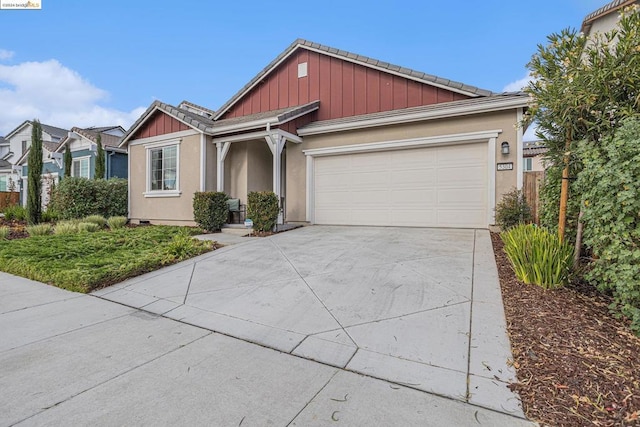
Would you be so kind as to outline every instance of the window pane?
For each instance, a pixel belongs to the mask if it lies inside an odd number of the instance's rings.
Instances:
[[[74,160],[72,166],[73,164],[72,172],[72,176],[77,177],[81,176],[80,175],[80,162],[76,160]]]
[[[7,191],[7,177],[5,176],[0,176],[0,191]]]
[[[170,146],[151,150],[150,190],[177,190],[177,146]]]
[[[80,164],[80,176],[82,177],[89,178],[89,159],[81,159]]]

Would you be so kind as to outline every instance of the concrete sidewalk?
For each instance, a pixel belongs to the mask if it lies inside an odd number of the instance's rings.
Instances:
[[[0,425],[243,425],[309,426],[333,424],[354,426],[391,425],[439,426],[448,425],[524,426],[531,424],[521,419],[344,370],[283,353],[91,296],[73,293],[0,272]]]

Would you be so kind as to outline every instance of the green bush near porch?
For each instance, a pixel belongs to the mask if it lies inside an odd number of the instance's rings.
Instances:
[[[201,233],[199,229],[182,227],[156,226],[147,226],[89,233],[58,234],[42,236],[35,236],[23,239],[0,241],[0,270],[8,273],[51,284],[68,290],[86,293],[197,255],[210,251],[213,247],[213,242],[196,240],[189,236]]]
[[[219,230],[228,220],[228,209],[227,202],[228,196],[222,192],[195,192],[193,202],[194,220],[202,229],[209,231]]]
[[[279,203],[277,195],[272,192],[248,192],[247,218],[253,220],[253,229],[258,232],[271,231],[273,230],[276,224],[279,211]]]

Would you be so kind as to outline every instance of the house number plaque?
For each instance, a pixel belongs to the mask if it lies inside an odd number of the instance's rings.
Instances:
[[[497,163],[497,169],[498,171],[513,170],[513,162],[508,162],[504,163]]]

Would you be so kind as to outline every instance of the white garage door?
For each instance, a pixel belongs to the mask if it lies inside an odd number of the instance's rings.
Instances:
[[[318,157],[314,161],[314,223],[319,224],[444,227],[487,228],[487,214],[487,142],[447,146]]]

